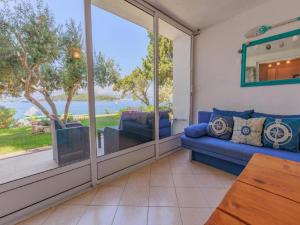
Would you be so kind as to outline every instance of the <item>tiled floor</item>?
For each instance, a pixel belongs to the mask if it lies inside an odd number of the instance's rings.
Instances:
[[[68,201],[59,206],[48,210],[20,224],[44,225],[155,225],[203,225],[214,209],[218,204],[236,177],[226,173],[196,162],[188,162],[188,151],[182,150],[170,156],[155,162],[150,165],[137,170],[125,176],[116,179]]]

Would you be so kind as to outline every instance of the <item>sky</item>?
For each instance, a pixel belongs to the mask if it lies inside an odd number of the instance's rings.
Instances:
[[[92,35],[94,52],[98,52],[101,51],[106,57],[113,58],[121,68],[121,75],[123,76],[128,75],[137,66],[141,66],[141,58],[146,56],[147,52],[147,47],[149,42],[146,29],[131,22],[97,7],[92,5]],[[84,0],[43,0],[49,7],[54,16],[55,20],[57,24],[64,24],[72,18],[77,24],[81,24],[83,31],[85,26],[84,15]],[[8,0],[11,4],[17,0]],[[35,4],[37,0],[28,0]],[[0,5],[0,9],[5,6],[1,3]]]
[[[120,65],[122,76],[127,75],[137,66],[141,66],[141,58],[147,55],[147,46],[149,41],[146,29],[110,13],[95,6],[92,6],[92,34],[94,51],[97,52],[101,51],[106,57],[112,58]],[[84,29],[84,13],[83,0],[44,0],[52,11],[58,24],[63,24],[68,20],[72,18],[78,23],[81,23]]]
[[[137,66],[141,66],[142,62],[141,58],[146,57],[149,40],[146,29],[131,22],[97,7],[92,5],[91,9],[92,23],[92,34],[94,53],[98,53],[100,51],[105,57],[114,59],[119,66],[121,70],[120,72],[122,77],[131,73]],[[84,0],[43,0],[44,3],[47,4],[53,14],[56,23],[62,25],[71,19],[75,20],[76,24],[81,24],[83,32],[85,32],[84,10]],[[95,90],[97,94],[114,94],[112,91],[112,87],[102,89],[96,86]],[[18,0],[8,0],[8,5],[13,5],[13,2],[18,2]],[[7,6],[0,3],[0,9]],[[36,0],[28,0],[34,4],[35,4]]]

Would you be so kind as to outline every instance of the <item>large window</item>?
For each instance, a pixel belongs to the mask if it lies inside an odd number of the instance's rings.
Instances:
[[[91,146],[96,145],[97,156],[114,153],[137,146],[153,145],[157,135],[161,139],[181,133],[188,124],[190,109],[190,58],[191,36],[160,19],[158,21],[158,61],[157,87],[154,73],[155,45],[154,23],[153,12],[139,8],[123,0],[91,0],[91,13],[91,32],[93,55],[93,74],[89,74],[94,83],[94,94],[92,100],[87,97],[92,95],[88,88],[87,69],[84,8],[84,0],[22,0],[8,1],[0,1],[0,184],[8,182],[42,172],[82,161],[90,158],[90,121],[96,121],[95,130],[96,138]],[[158,127],[155,127],[155,96],[158,101]],[[89,116],[95,107],[95,115]],[[96,105],[88,105],[94,101]]]
[[[163,20],[159,19],[158,22],[159,31],[158,40],[158,54],[159,60],[158,67],[159,111],[159,138],[161,139],[169,137],[183,132],[183,129],[188,126],[190,114],[190,67],[191,45],[191,37],[182,31],[171,25]]]
[[[31,0],[19,0],[15,1],[1,1],[0,6],[0,106],[0,183],[4,183],[61,166],[63,166],[89,158],[89,125],[87,92],[85,39],[83,0],[43,0],[39,1]]]
[[[92,35],[94,51],[94,67],[95,101],[96,120],[97,154],[99,156],[117,152],[132,147],[154,140],[155,135],[154,104],[154,70],[153,17],[132,5],[124,1],[119,0],[114,2],[102,0],[94,0],[92,7]]]

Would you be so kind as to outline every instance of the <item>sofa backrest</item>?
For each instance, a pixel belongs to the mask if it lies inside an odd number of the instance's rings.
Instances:
[[[283,118],[300,118],[300,115],[280,115],[268,114],[256,112],[254,112],[251,116],[252,118],[263,117]],[[199,111],[198,114],[198,123],[208,123],[210,119],[211,115],[212,112],[204,111]]]
[[[212,112],[204,111],[199,111],[198,114],[198,123],[208,123],[210,119],[211,115]]]
[[[300,115],[279,115],[269,114],[263,113],[255,112],[250,116],[253,118],[261,117],[265,117],[280,118],[280,119],[287,118],[300,118]]]

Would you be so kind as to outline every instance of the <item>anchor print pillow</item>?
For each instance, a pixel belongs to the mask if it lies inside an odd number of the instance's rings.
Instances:
[[[226,140],[230,140],[232,134],[233,124],[233,118],[229,116],[224,116],[219,114],[213,113],[212,114],[210,120],[207,127],[207,132],[208,136],[214,137]]]
[[[264,128],[263,141],[263,145],[266,147],[270,147],[270,148],[286,150],[295,152],[299,152],[299,138],[300,122],[300,118],[298,119],[286,118],[279,119],[273,118],[267,118],[265,122]]]
[[[235,142],[236,143],[240,143],[247,144],[255,146],[262,146],[262,136],[263,126],[266,118],[258,118],[244,119],[237,117],[233,117],[234,123],[233,133],[231,141]]]

